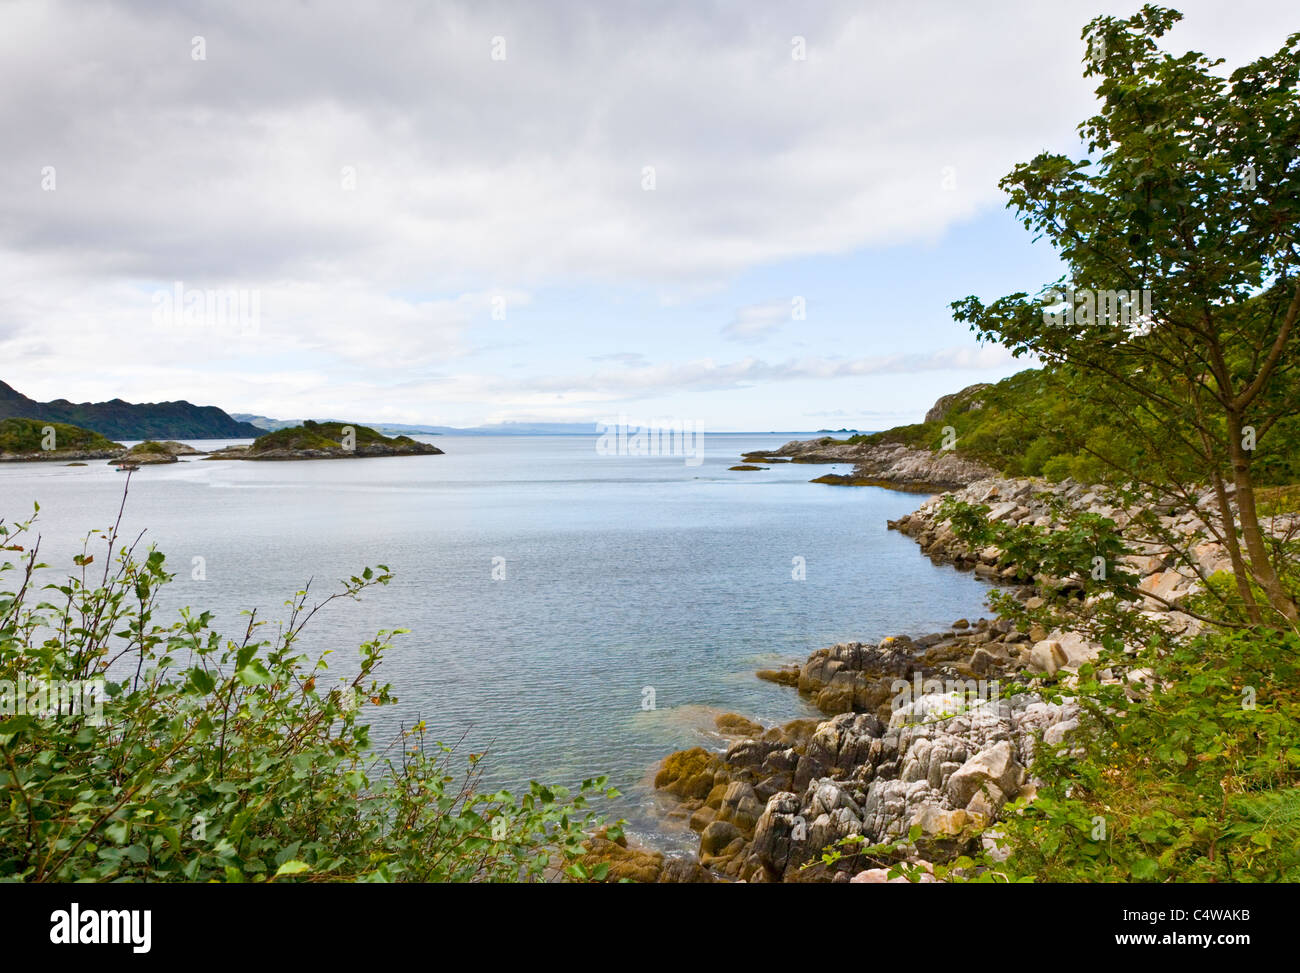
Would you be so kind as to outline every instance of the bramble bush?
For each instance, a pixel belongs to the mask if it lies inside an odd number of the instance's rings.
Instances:
[[[273,627],[249,612],[233,638],[216,632],[211,613],[182,610],[174,623],[162,622],[158,594],[171,579],[162,552],[117,542],[119,525],[90,535],[68,578],[42,585],[38,539],[33,540],[31,520],[0,525],[0,686],[11,690],[0,708],[0,787],[7,808],[0,818],[0,881],[528,881],[606,877],[581,863],[584,839],[603,822],[592,806],[599,795],[616,796],[603,777],[585,780],[575,792],[532,782],[527,793],[479,792],[481,754],[458,755],[455,748],[430,741],[422,723],[407,729],[385,747],[372,747],[367,713],[397,700],[375,674],[384,653],[400,630],[382,631],[361,646],[356,675],[329,683],[328,651],[312,659],[296,647],[305,627],[323,608],[389,582],[391,572],[381,565],[342,582],[342,589],[311,606],[307,586],[286,603],[288,620]],[[20,676],[27,686],[103,682],[102,714],[92,706],[29,713],[12,698]],[[103,561],[91,551],[92,537],[103,541]]]
[[[989,522],[987,507],[947,499],[940,511],[962,542],[975,549],[994,544],[1028,576],[1039,576],[1040,603],[1034,609],[1005,592],[991,596],[1000,613],[1023,627],[1072,627],[1088,631],[1104,647],[1097,661],[1044,680],[1036,692],[1050,699],[1074,698],[1081,707],[1079,727],[1058,746],[1038,745],[1033,772],[1041,783],[1033,797],[1010,803],[998,825],[1011,858],[999,865],[977,861],[949,876],[998,874],[1010,880],[1063,881],[1300,881],[1300,633],[1290,629],[1248,625],[1234,585],[1214,575],[1206,590],[1181,607],[1187,612],[1220,623],[1193,638],[1172,638],[1142,613],[1143,596],[1134,575],[1117,567],[1125,546],[1115,522],[1095,514],[1060,510],[1057,529]],[[1116,568],[1097,575],[1087,569],[1095,557]]]
[[[1013,853],[1009,867],[1042,881],[1300,881],[1300,635],[1258,630],[1208,635],[1163,649],[1147,648],[1125,658],[1126,668],[1142,666],[1151,676],[1141,684],[1105,682],[1097,678],[1108,660],[1080,667],[1078,682],[1067,693],[1080,701],[1086,718],[1062,746],[1040,748],[1033,772],[1043,782],[1032,800],[1011,806],[1002,825]]]

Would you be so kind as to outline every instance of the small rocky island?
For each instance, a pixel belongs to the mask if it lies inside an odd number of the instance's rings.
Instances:
[[[215,451],[206,458],[210,460],[287,460],[340,459],[387,456],[439,455],[444,452],[436,446],[418,442],[406,436],[388,437],[364,425],[336,422],[319,423],[308,419],[301,425],[274,431],[259,437],[251,444],[226,447]]]
[[[109,461],[113,465],[131,466],[169,464],[180,462],[179,457],[202,455],[202,451],[188,445],[175,441],[160,442],[149,440],[137,444]]]

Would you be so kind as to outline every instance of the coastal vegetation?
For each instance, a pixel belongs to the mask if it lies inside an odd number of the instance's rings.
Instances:
[[[117,526],[93,533],[65,576],[49,583],[31,521],[0,524],[0,783],[7,811],[0,819],[0,881],[505,881],[604,878],[609,866],[584,860],[584,842],[603,823],[592,803],[610,792],[603,777],[586,780],[574,791],[532,783],[525,793],[479,791],[481,754],[467,754],[429,739],[422,724],[407,727],[392,741],[372,741],[369,715],[397,699],[376,671],[399,630],[380,631],[350,659],[330,665],[329,651],[310,656],[298,646],[305,628],[321,611],[336,611],[391,580],[387,567],[367,568],[315,603],[306,587],[286,601],[286,619],[274,625],[249,613],[232,633],[217,632],[211,612],[186,609],[172,622],[162,620],[158,596],[171,580],[163,552],[121,542]],[[611,842],[622,837],[613,826],[604,832]]]
[[[43,454],[61,456],[74,452],[122,451],[124,447],[95,432],[65,423],[12,417],[0,420],[0,456],[30,456],[39,457]]]
[[[921,423],[840,440],[825,437],[745,459],[857,464],[853,472],[816,481],[954,492],[889,525],[915,537],[926,555],[1016,586],[990,595],[997,618],[966,635],[966,619],[948,633],[837,645],[765,677],[797,686],[830,718],[807,739],[786,726],[716,754],[666,761],[659,787],[682,797],[701,833],[701,860],[749,880],[958,881],[1300,881],[1300,401],[1298,316],[1300,312],[1300,35],[1231,74],[1202,54],[1169,55],[1159,43],[1182,15],[1150,4],[1130,18],[1098,17],[1084,28],[1085,75],[1098,78],[1099,113],[1080,125],[1084,159],[1046,153],[1017,168],[1001,182],[1023,224],[1055,247],[1068,271],[1056,282],[988,302],[973,295],[953,303],[954,314],[979,336],[1041,364],[993,385],[976,385],[941,399]],[[899,676],[911,676],[928,708],[892,698]],[[992,699],[971,688],[990,676],[1003,682]]]
[[[973,386],[946,398],[939,413],[926,421],[826,442],[859,445],[901,444],[918,449],[945,450],[982,462],[1007,476],[1041,476],[1054,483],[1068,478],[1087,483],[1125,482],[1142,455],[1134,439],[1132,424],[1143,420],[1140,410],[1131,420],[1112,403],[1081,391],[1081,376],[1065,367],[1030,368],[993,384]],[[1268,438],[1257,439],[1251,466],[1257,483],[1268,487],[1300,482],[1300,419],[1290,413],[1272,424]],[[1188,464],[1178,468],[1181,476],[1195,477],[1198,467]],[[1176,457],[1166,456],[1156,470],[1173,465]],[[1158,432],[1154,428],[1141,434],[1151,440]]]
[[[1177,637],[1153,616],[1126,556],[1123,535],[1113,518],[1087,513],[1070,514],[1053,527],[1002,524],[990,519],[988,506],[947,499],[938,511],[962,543],[976,549],[994,548],[1026,575],[1045,579],[1031,603],[1001,592],[990,598],[1000,617],[1026,630],[1073,627],[1100,642],[1097,658],[1047,676],[1047,696],[1077,700],[1083,714],[1079,728],[1059,745],[1041,747],[1033,770],[1042,783],[1031,799],[1009,805],[999,826],[1012,853],[1002,871],[1043,881],[1189,880],[1194,881],[1300,881],[1300,632],[1274,615],[1271,625],[1252,622],[1227,570],[1211,575],[1204,590],[1179,601],[1180,610],[1208,624],[1190,636]],[[1290,594],[1300,591],[1300,547],[1286,538],[1283,583]],[[1137,524],[1139,533],[1155,521],[1149,517]],[[1079,569],[1100,563],[1111,570]]]
[[[1182,15],[1150,4],[1130,18],[1098,17],[1085,28],[1086,75],[1098,77],[1102,110],[1079,127],[1090,154],[1081,160],[1046,153],[1016,168],[1002,183],[1025,226],[1052,242],[1070,272],[1033,295],[1021,292],[989,303],[968,296],[953,309],[979,336],[1045,362],[1048,368],[1003,383],[1034,396],[1056,398],[1020,412],[997,390],[977,392],[987,407],[945,415],[972,448],[1014,470],[1017,441],[1023,452],[1018,473],[1064,474],[1114,485],[1105,495],[1121,509],[1139,511],[1124,532],[1143,541],[1143,553],[1168,566],[1194,565],[1208,540],[1227,561],[1178,607],[1199,624],[1181,636],[1155,621],[1128,561],[1116,517],[1068,510],[1054,526],[1000,524],[986,505],[950,502],[939,512],[963,544],[1000,551],[999,560],[1040,581],[1033,606],[1004,594],[992,599],[1002,617],[1021,625],[1083,629],[1103,647],[1097,658],[1061,675],[1054,692],[1080,701],[1080,729],[1037,757],[1038,792],[1007,809],[1002,826],[1011,854],[1004,870],[1042,880],[1297,880],[1300,876],[1300,644],[1300,547],[1293,518],[1274,519],[1295,501],[1300,387],[1293,368],[1300,355],[1300,243],[1294,234],[1300,222],[1300,35],[1224,78],[1203,54],[1166,54],[1157,43]],[[1075,314],[1063,321],[1059,304],[1068,290],[1154,294],[1138,318]],[[1205,532],[1172,530],[1158,513],[1185,510]]]
[[[341,450],[345,448],[345,441],[350,441],[358,448],[372,445],[411,444],[416,442],[407,436],[387,437],[370,427],[334,422],[320,423],[306,419],[301,425],[278,430],[260,435],[250,447],[250,453],[257,454],[280,449],[295,450]]]

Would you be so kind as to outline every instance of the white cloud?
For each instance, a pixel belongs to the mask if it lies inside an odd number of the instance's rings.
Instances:
[[[879,356],[850,359],[811,357],[772,362],[750,357],[731,362],[716,362],[711,359],[634,365],[573,374],[508,380],[487,376],[460,375],[459,381],[470,383],[481,395],[495,397],[503,395],[533,397],[553,395],[587,395],[594,400],[653,395],[673,390],[720,390],[764,383],[812,379],[827,380],[941,371],[978,371],[1005,367],[1014,361],[1009,351],[997,346],[953,347],[926,353]]]
[[[1044,146],[1066,147],[1092,96],[1078,69],[1083,13],[1075,3],[1010,1],[995,8],[952,0],[917,9],[839,1],[802,5],[675,2],[643,6],[477,2],[275,5],[88,3],[9,3],[0,9],[0,128],[7,144],[0,179],[0,353],[8,381],[52,394],[162,396],[202,390],[235,408],[286,401],[257,375],[305,376],[282,387],[312,389],[320,376],[384,405],[393,386],[413,388],[474,350],[469,326],[486,318],[492,295],[523,301],[547,286],[645,287],[675,293],[701,293],[777,261],[936,238],[956,222],[1002,202],[996,178]],[[254,339],[181,341],[143,325],[150,292],[177,279],[196,286],[259,290],[265,325]],[[593,393],[630,381],[634,390],[779,380],[793,368],[827,376],[871,374],[876,365],[812,359],[779,365],[689,362],[593,373]],[[1173,37],[1235,58],[1280,44],[1290,3],[1240,2],[1227,22],[1209,2],[1185,0],[1189,19]],[[745,307],[724,330],[730,339],[758,341],[779,327],[776,304]],[[573,379],[530,372],[520,388],[572,387]],[[791,60],[791,36],[807,37],[807,61]],[[507,38],[507,60],[490,58],[495,35]],[[192,36],[204,36],[207,60],[191,59]],[[44,166],[55,167],[57,190],[41,190]],[[642,189],[643,167],[654,166],[655,190]],[[355,189],[343,188],[344,167],[355,168]],[[305,399],[285,402],[292,412],[312,411]]]
[[[739,309],[736,315],[722,330],[722,335],[732,340],[746,342],[756,342],[774,334],[785,324],[792,320],[793,311],[791,301],[779,300],[752,305]]]

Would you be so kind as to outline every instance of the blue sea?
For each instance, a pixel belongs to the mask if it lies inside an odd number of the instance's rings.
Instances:
[[[367,565],[388,564],[394,583],[367,593],[359,603],[335,602],[315,618],[302,644],[306,651],[332,649],[341,670],[355,665],[356,646],[380,629],[404,628],[381,669],[401,700],[374,720],[377,742],[421,718],[438,738],[487,755],[484,762],[489,783],[517,787],[531,779],[567,784],[603,772],[623,793],[610,810],[626,818],[633,838],[668,850],[687,846],[690,836],[659,819],[650,783],[656,763],[673,750],[695,745],[724,748],[712,725],[717,713],[736,712],[767,725],[816,714],[792,689],[757,680],[755,669],[802,661],[812,650],[841,641],[930,632],[981,613],[988,588],[972,576],[930,563],[912,541],[886,529],[886,521],[914,509],[924,497],[879,489],[809,484],[814,476],[849,468],[782,464],[757,472],[729,472],[743,452],[777,447],[797,434],[715,434],[704,437],[704,463],[692,466],[680,456],[601,455],[595,436],[424,436],[446,455],[333,461],[219,462],[197,459],[132,474],[122,535],[157,545],[176,574],[167,602],[215,611],[218,628],[242,633],[241,609],[278,619],[288,598],[308,581],[321,597]],[[13,522],[39,501],[42,560],[67,565],[87,531],[113,524],[127,477],[100,461],[79,468],[52,464],[0,464],[0,517]]]

